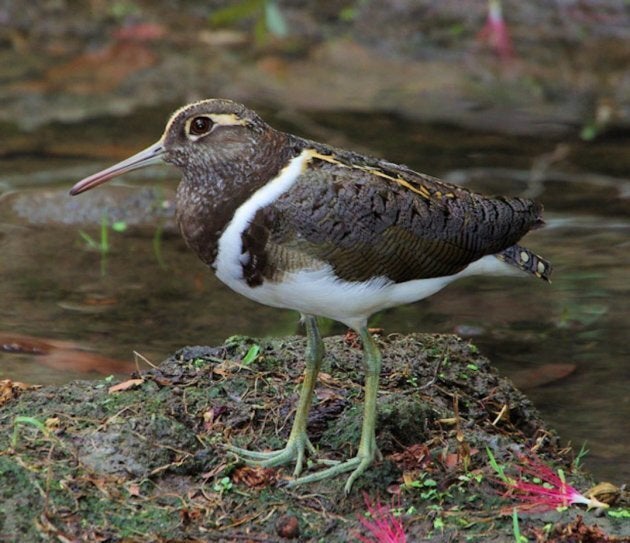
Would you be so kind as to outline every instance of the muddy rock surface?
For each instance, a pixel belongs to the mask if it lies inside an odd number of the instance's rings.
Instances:
[[[487,449],[508,474],[519,455],[534,454],[554,469],[561,468],[572,485],[586,490],[592,483],[576,466],[571,449],[561,447],[553,431],[547,427],[526,397],[497,373],[473,345],[454,336],[415,335],[379,337],[383,358],[376,440],[384,458],[357,481],[349,497],[343,494],[344,477],[295,488],[285,487],[293,468],[265,469],[246,466],[224,448],[225,443],[260,450],[282,447],[287,437],[297,401],[305,347],[304,337],[261,340],[235,337],[218,347],[185,347],[157,367],[118,383],[110,379],[27,390],[12,386],[13,395],[0,410],[0,541],[310,541],[345,542],[371,536],[367,520],[386,510],[385,522],[398,523],[409,541],[509,541],[513,536],[512,506],[519,505],[505,491],[489,461]],[[308,426],[309,436],[323,459],[340,460],[355,453],[359,435],[363,376],[361,350],[352,336],[326,338],[326,356]],[[628,523],[574,507],[561,512],[520,514],[520,532],[537,541],[571,541],[566,534],[582,533],[584,541],[628,541]]]

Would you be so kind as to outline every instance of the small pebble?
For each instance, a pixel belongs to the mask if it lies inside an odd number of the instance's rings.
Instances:
[[[276,531],[279,536],[284,538],[291,539],[297,538],[299,535],[299,523],[297,517],[293,515],[289,514],[285,514],[278,518],[276,525]]]

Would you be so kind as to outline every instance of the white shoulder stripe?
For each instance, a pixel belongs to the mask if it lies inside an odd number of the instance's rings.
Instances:
[[[242,285],[243,272],[242,267],[243,262],[242,247],[242,234],[249,225],[258,210],[270,204],[293,186],[312,157],[312,151],[304,150],[298,156],[294,158],[279,172],[277,176],[259,189],[243,204],[237,210],[218,242],[218,253],[213,266],[215,268],[217,277],[235,291],[242,292],[238,286]]]

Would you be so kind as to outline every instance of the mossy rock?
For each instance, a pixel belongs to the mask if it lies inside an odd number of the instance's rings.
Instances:
[[[590,483],[586,475],[573,470],[571,453],[545,424],[526,397],[496,373],[475,347],[455,336],[416,335],[379,337],[383,358],[376,440],[384,457],[357,481],[350,496],[343,495],[344,476],[290,489],[281,483],[290,478],[293,466],[266,470],[245,467],[223,447],[226,442],[254,449],[280,448],[288,434],[297,400],[305,350],[305,338],[262,340],[235,337],[220,347],[186,347],[153,369],[110,391],[111,381],[74,382],[63,386],[28,390],[3,406],[0,415],[0,541],[238,541],[279,541],[295,536],[301,541],[348,542],[367,532],[358,520],[366,511],[366,502],[393,502],[409,541],[507,541],[513,538],[512,518],[502,514],[509,501],[500,496],[502,489],[487,459],[486,447],[492,450],[498,461],[509,466],[515,452],[533,450],[554,467],[562,467],[573,483],[585,489]],[[325,339],[327,352],[309,421],[309,434],[321,457],[337,460],[355,453],[359,435],[363,378],[362,351],[348,338],[334,337]],[[551,516],[532,515],[521,518],[521,532],[535,534],[546,522],[575,523],[577,512],[584,516],[587,526],[596,523],[612,533],[630,535],[629,527],[609,517],[595,519],[592,512],[570,510]],[[259,346],[257,359],[244,365],[242,361],[254,343]]]

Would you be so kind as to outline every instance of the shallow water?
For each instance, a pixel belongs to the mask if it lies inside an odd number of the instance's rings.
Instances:
[[[469,336],[505,375],[514,377],[564,440],[591,450],[585,462],[600,478],[623,484],[630,474],[628,420],[630,413],[627,366],[629,238],[628,200],[630,181],[620,178],[630,165],[626,135],[612,135],[594,143],[520,138],[463,132],[445,127],[417,126],[394,118],[353,114],[310,117],[279,115],[275,123],[295,131],[308,124],[310,137],[383,156],[484,191],[532,195],[545,203],[548,227],[528,235],[526,245],[552,261],[555,267],[552,285],[527,278],[485,277],[466,279],[421,302],[375,315],[372,324],[390,333],[418,331],[455,332]],[[181,241],[172,224],[172,197],[178,174],[170,168],[152,168],[71,200],[66,192],[76,180],[134,152],[158,138],[168,111],[143,111],[129,119],[93,121],[87,133],[71,126],[52,125],[33,138],[58,144],[9,155],[0,164],[0,345],[0,378],[44,384],[135,369],[134,351],[156,364],[182,345],[218,343],[232,334],[259,336],[298,333],[297,314],[257,305],[231,292],[214,278]],[[99,244],[103,211],[109,219],[107,255],[89,246],[85,234]],[[326,334],[344,332],[339,324],[325,323]],[[122,233],[110,228],[114,220],[127,225]]]

